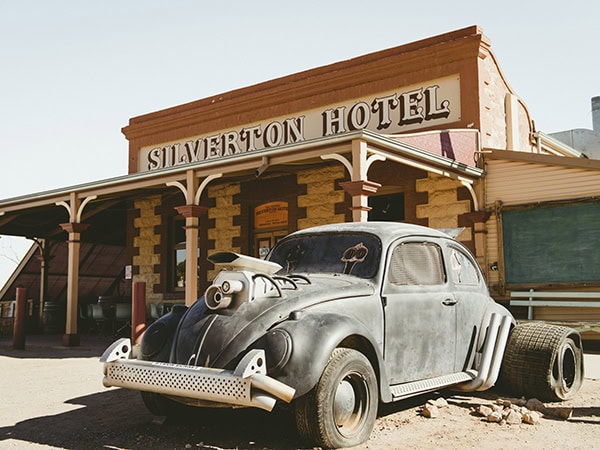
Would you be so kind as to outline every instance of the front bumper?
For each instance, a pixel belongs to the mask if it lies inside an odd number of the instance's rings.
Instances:
[[[295,389],[266,375],[266,363],[264,351],[255,349],[248,352],[233,371],[195,366],[132,359],[132,347],[129,339],[123,338],[118,340],[108,347],[100,359],[104,366],[104,376],[103,383],[105,387],[118,387],[216,403],[224,403],[232,406],[255,407],[271,411],[278,399],[290,403],[295,393]]]

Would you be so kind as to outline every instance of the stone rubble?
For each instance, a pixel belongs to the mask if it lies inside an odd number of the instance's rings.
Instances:
[[[572,408],[548,408],[539,400],[534,398],[530,399],[520,398],[498,398],[495,402],[483,404],[471,408],[473,415],[483,417],[485,421],[493,423],[498,423],[502,425],[517,425],[522,424],[535,425],[539,423],[541,418],[546,416],[564,420],[568,420],[572,413]],[[436,418],[440,416],[440,409],[447,407],[448,403],[446,399],[441,397],[437,399],[431,399],[418,410],[423,417],[430,418]]]
[[[432,399],[428,400],[426,404],[420,409],[422,415],[427,418],[434,418],[438,417],[440,413],[439,410],[440,408],[444,408],[448,406],[448,402],[443,398],[441,397],[437,399]]]

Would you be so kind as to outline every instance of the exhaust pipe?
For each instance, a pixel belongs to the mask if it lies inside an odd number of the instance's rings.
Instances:
[[[494,349],[492,362],[487,379],[485,381],[477,390],[481,391],[491,388],[496,382],[498,378],[506,346],[511,325],[511,320],[509,316],[503,316],[502,319],[496,343],[495,349]]]
[[[477,375],[472,381],[460,384],[455,387],[462,391],[481,391],[489,389],[494,385],[498,378],[512,322],[510,316],[500,316],[496,313],[492,313],[488,327],[488,332],[482,353],[482,357]]]

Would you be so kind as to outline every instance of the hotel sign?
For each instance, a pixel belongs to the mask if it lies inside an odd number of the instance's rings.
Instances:
[[[405,132],[421,128],[435,126],[460,120],[460,79],[458,74],[389,92],[357,99],[323,108],[305,111],[291,117],[269,119],[263,122],[244,125],[234,129],[223,130],[208,134],[142,148],[140,152],[140,172],[175,166],[181,164],[211,160],[307,141],[321,137],[337,135],[353,131],[368,130],[389,134]]]

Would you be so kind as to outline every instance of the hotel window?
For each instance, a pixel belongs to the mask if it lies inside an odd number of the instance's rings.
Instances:
[[[404,221],[405,217],[404,202],[404,193],[400,192],[401,193],[395,193],[368,197],[368,204],[371,209],[368,214],[368,221],[390,221],[397,222]]]

